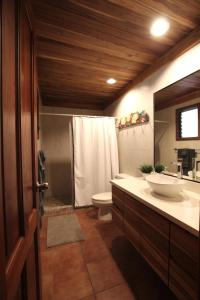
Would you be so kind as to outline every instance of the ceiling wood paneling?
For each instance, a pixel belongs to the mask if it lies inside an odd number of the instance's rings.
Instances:
[[[52,0],[32,0],[35,19],[35,29],[37,40],[37,56],[39,80],[42,98],[45,105],[51,105],[88,108],[103,109],[107,106],[139,78],[155,65],[158,59],[173,49],[175,44],[192,32],[200,23],[200,1],[190,0],[163,1],[147,0],[62,0],[58,1]],[[171,28],[165,36],[160,38],[153,38],[149,32],[150,25],[157,16],[163,16],[169,19]],[[111,86],[106,84],[106,80],[111,77],[116,78],[118,84]]]
[[[186,77],[176,82],[157,92],[154,95],[155,110],[157,111],[175,105],[186,102],[186,101],[200,97],[200,71],[196,71],[198,72],[193,73]]]

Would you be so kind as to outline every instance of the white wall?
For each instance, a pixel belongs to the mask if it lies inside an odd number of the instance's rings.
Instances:
[[[154,151],[154,126],[153,95],[155,92],[192,73],[200,69],[200,44],[197,45],[178,58],[160,69],[148,78],[128,92],[115,102],[110,105],[105,111],[106,116],[107,115],[119,117],[125,116],[132,112],[145,109],[151,118],[149,124],[141,126],[137,126],[132,128],[120,130],[118,135],[119,143],[120,172],[125,172],[136,176],[140,174],[138,169],[139,165],[145,162],[148,163],[153,163]]]

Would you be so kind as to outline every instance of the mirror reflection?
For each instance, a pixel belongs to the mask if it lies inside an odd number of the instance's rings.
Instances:
[[[163,164],[165,167],[165,173],[176,176],[182,174],[184,178],[200,182],[200,71],[198,71],[159,91],[154,94],[155,117],[155,144],[154,146],[155,164]]]

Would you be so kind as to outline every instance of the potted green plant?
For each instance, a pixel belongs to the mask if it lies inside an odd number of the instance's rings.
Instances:
[[[139,167],[139,168],[142,173],[142,174],[145,179],[147,175],[148,176],[153,170],[153,166],[149,164],[144,164]]]
[[[164,171],[165,170],[165,166],[161,164],[156,164],[154,168],[155,168],[155,172],[158,173],[160,173]]]

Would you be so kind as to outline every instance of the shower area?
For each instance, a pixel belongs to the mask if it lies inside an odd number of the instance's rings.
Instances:
[[[53,212],[70,210],[76,207],[83,207],[92,205],[92,195],[99,193],[111,191],[110,181],[119,171],[117,140],[115,124],[115,118],[111,117],[91,116],[78,116],[62,114],[55,114],[41,113],[40,116],[41,149],[43,152],[45,159],[44,165],[45,169],[45,181],[49,183],[49,188],[45,191],[44,204],[44,213],[47,214]]]
[[[50,213],[59,210],[69,209],[73,207],[73,161],[72,138],[72,117],[53,114],[41,114],[40,117],[41,151],[43,151],[45,159],[44,165],[45,167],[45,179],[48,183],[49,187],[45,192],[44,205],[44,213]]]

